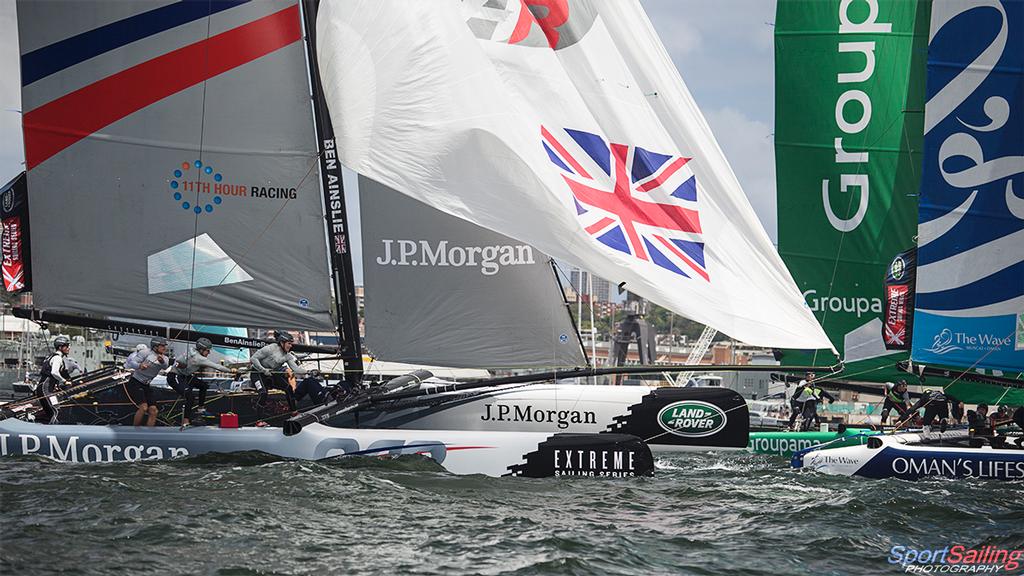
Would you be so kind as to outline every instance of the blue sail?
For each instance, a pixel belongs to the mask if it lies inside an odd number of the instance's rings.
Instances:
[[[969,2],[935,2],[933,9],[929,48],[923,170],[919,214],[918,274],[912,357],[917,362],[1010,371],[1024,371],[1024,0],[973,0]]]

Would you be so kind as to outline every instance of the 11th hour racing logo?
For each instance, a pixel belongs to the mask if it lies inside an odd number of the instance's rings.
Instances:
[[[172,199],[184,211],[198,215],[212,213],[230,199],[271,200],[287,201],[297,199],[297,189],[293,187],[270,185],[266,186],[236,183],[230,180],[213,166],[197,159],[191,162],[183,162],[174,168],[168,181]]]

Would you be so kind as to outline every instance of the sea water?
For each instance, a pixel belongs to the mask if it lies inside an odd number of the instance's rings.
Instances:
[[[659,456],[657,475],[644,479],[533,479],[454,476],[423,459],[298,462],[252,455],[201,457],[183,461],[79,465],[24,458],[0,460],[0,574],[102,574],[125,573],[238,575],[301,574],[838,574],[897,574],[935,564],[906,563],[910,551],[935,551],[954,546],[1013,550],[1024,548],[1024,482],[926,480],[917,482],[836,477],[789,469],[786,461],[773,456],[708,454]],[[955,572],[1017,574],[1005,568],[1000,572]]]

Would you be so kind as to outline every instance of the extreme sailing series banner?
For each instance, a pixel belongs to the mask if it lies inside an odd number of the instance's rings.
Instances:
[[[921,156],[925,65],[930,2],[906,0],[779,0],[776,23],[776,150],[779,249],[808,304],[847,363],[847,371],[865,381],[895,378],[894,361],[905,358],[907,352],[887,349],[885,341],[885,281],[895,257],[914,246]],[[787,351],[784,363],[832,364],[835,360],[822,353]]]

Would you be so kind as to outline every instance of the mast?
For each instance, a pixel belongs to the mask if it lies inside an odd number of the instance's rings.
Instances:
[[[333,128],[322,89],[315,46],[316,20],[320,0],[301,0],[301,5],[304,31],[306,40],[307,62],[319,156],[321,187],[324,198],[324,211],[334,297],[337,311],[338,351],[344,366],[346,380],[351,384],[356,384],[362,379],[363,369],[358,317],[353,276],[341,166],[337,158]]]

